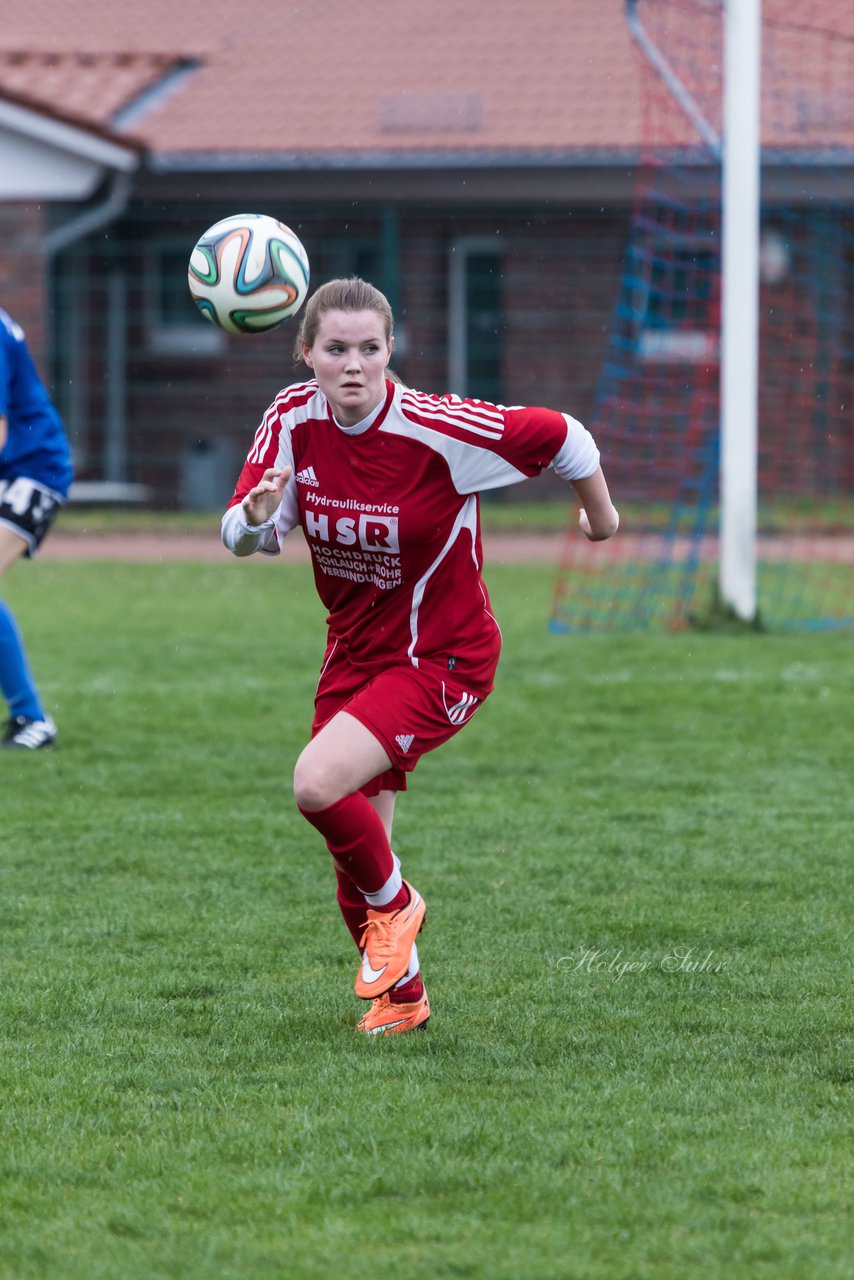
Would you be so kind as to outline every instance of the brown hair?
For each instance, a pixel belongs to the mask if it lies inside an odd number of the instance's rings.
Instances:
[[[334,310],[348,312],[373,311],[382,318],[387,343],[392,338],[394,322],[391,306],[383,293],[369,282],[357,277],[332,279],[320,286],[308,300],[304,308],[298,332],[295,339],[293,352],[295,365],[302,362],[304,348],[311,348],[316,340],[321,318],[326,312]],[[391,370],[386,370],[387,376],[394,381],[400,381]]]

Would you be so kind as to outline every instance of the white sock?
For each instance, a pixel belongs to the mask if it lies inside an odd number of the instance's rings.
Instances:
[[[366,892],[360,888],[359,892],[363,894],[366,901],[371,907],[381,907],[386,905],[390,902],[399,894],[403,884],[400,868],[400,862],[396,855],[392,852],[394,866],[391,874],[386,882],[378,891],[371,893]]]
[[[406,974],[395,984],[395,988],[402,986],[413,979],[419,971],[419,962],[417,949],[417,945],[413,943],[410,955],[409,963]]]

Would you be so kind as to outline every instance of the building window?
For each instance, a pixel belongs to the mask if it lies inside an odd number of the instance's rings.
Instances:
[[[713,363],[718,359],[720,279],[718,249],[708,247],[707,241],[691,243],[684,235],[679,242],[663,239],[657,242],[636,277],[640,292],[637,307],[639,319],[638,354],[643,363]]]
[[[502,398],[503,314],[503,261],[493,239],[463,238],[454,242],[451,250],[449,288],[449,389],[458,395],[500,403]]]
[[[145,312],[148,349],[156,354],[198,355],[207,356],[221,352],[226,344],[226,334],[204,318],[193,303],[187,281],[189,253],[185,239],[156,241],[148,248],[145,276]]]
[[[379,244],[376,238],[348,238],[323,237],[312,253],[312,288],[330,280],[355,276],[373,283],[379,282],[381,260]]]

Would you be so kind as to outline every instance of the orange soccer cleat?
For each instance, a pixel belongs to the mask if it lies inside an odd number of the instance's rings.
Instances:
[[[400,1034],[419,1028],[425,1029],[430,1017],[430,1006],[425,990],[419,1000],[409,1003],[391,1003],[388,993],[373,1000],[369,1009],[362,1018],[355,1029],[356,1033],[374,1036]]]
[[[356,995],[364,999],[373,999],[388,992],[407,972],[412,946],[423,925],[426,907],[419,893],[410,884],[403,882],[409,893],[409,903],[395,912],[384,912],[368,909],[367,924],[361,936],[362,961],[354,986]]]

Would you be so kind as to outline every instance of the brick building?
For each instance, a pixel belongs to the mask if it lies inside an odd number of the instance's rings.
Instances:
[[[32,0],[4,18],[0,46],[0,301],[25,327],[70,429],[81,483],[143,488],[158,506],[220,507],[261,411],[278,388],[298,375],[291,362],[292,321],[266,335],[230,337],[205,324],[186,292],[186,263],[197,236],[218,218],[243,210],[272,213],[296,229],[311,256],[312,283],[355,272],[375,280],[391,298],[398,321],[397,373],[412,385],[516,403],[543,403],[589,417],[618,298],[641,143],[639,80],[642,58],[625,21],[623,0],[528,0],[523,17],[510,1],[393,6],[369,0],[357,10],[333,0],[321,9],[260,0],[245,15],[224,4],[154,1],[124,10],[102,0]]]

